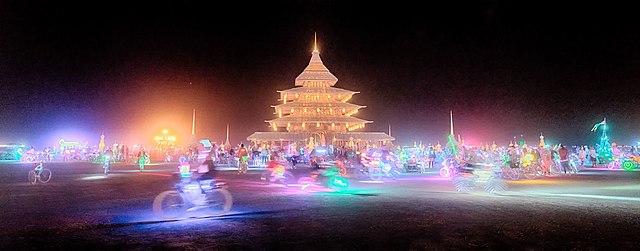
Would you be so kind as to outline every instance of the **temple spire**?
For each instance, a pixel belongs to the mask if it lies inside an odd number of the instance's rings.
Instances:
[[[193,138],[195,135],[195,122],[196,110],[194,107],[192,117],[192,130],[191,132]]]
[[[313,52],[319,52],[317,48],[317,35],[314,31],[314,47]]]
[[[454,135],[453,122],[452,109],[450,112],[450,135]]]
[[[226,142],[229,143],[229,124],[227,124],[226,131]]]

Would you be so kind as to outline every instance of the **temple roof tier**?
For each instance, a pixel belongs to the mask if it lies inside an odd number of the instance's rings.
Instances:
[[[335,85],[338,80],[326,67],[323,63],[317,50],[314,50],[308,66],[304,70],[300,75],[296,78],[295,83],[296,86],[303,86],[305,82],[311,81],[316,82],[326,82],[330,86]]]
[[[350,103],[340,102],[326,103],[328,102],[290,102],[285,104],[280,104],[272,106],[272,107],[285,110],[295,108],[343,108],[347,110],[360,109],[367,107],[365,106]]]
[[[333,123],[344,124],[348,123],[352,125],[366,123],[371,123],[373,122],[353,117],[343,116],[295,116],[289,115],[291,116],[282,117],[267,121],[266,122],[272,123],[276,123],[280,125],[291,123],[309,123],[310,127],[314,123]]]
[[[349,132],[347,133],[335,133],[335,139],[338,140],[344,141],[348,141],[351,139],[355,140],[374,141],[391,141],[395,140],[395,138],[386,134],[387,133],[381,132]]]
[[[307,140],[313,133],[301,132],[256,132],[251,135],[247,137],[247,140],[254,141],[303,141]],[[390,136],[383,132],[351,132],[347,133],[334,133],[335,140],[344,141],[392,141],[396,139],[394,137]]]
[[[288,90],[277,91],[277,92],[290,95],[291,94],[321,94],[342,95],[351,95],[360,93],[356,91],[352,91],[340,88],[332,87],[294,87],[296,88],[286,89]]]
[[[308,139],[311,134],[306,132],[256,132],[246,138],[247,140],[254,141],[277,141],[281,140],[294,141],[303,141]]]

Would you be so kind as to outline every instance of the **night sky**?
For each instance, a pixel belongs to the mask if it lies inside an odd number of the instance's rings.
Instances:
[[[309,63],[315,31],[323,62],[339,80],[336,87],[359,91],[350,101],[365,106],[356,116],[375,122],[366,126],[365,131],[387,131],[390,124],[397,144],[444,141],[449,129],[449,110],[453,110],[456,130],[469,144],[490,141],[506,145],[513,136],[522,134],[533,144],[541,131],[550,143],[595,144],[600,134],[588,131],[606,115],[612,140],[624,144],[640,142],[640,16],[634,8],[623,3],[571,1],[402,1],[342,1],[235,1],[221,5],[215,1],[101,1],[65,2],[0,1],[0,143],[16,142],[34,145],[39,148],[63,138],[96,144],[104,130],[108,143],[148,143],[165,128],[184,141],[190,133],[191,109],[195,106],[198,113],[197,136],[220,142],[225,136],[226,123],[230,124],[232,143],[238,143],[253,132],[270,130],[265,120],[276,118],[270,105],[277,104],[278,90],[293,88],[295,79]]]

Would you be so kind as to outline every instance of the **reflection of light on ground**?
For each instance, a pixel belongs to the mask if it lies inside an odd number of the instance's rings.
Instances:
[[[366,180],[364,181],[359,181],[357,182],[364,183],[370,183],[381,184],[385,182],[381,181],[367,180]]]
[[[172,176],[172,174],[160,173],[155,173],[141,172],[141,174],[145,175],[160,176],[164,177],[168,177]]]
[[[134,214],[121,215],[117,217],[114,223],[106,225],[121,226],[133,226],[141,229],[154,228],[153,225],[160,224],[169,224],[173,226],[186,226],[191,227],[196,223],[214,220],[218,220],[236,218],[245,218],[256,217],[262,212],[254,212],[237,210],[233,210],[221,215],[212,215],[207,213],[206,210],[197,210],[192,212],[188,212],[182,217],[166,219],[159,216],[150,211],[141,211]]]
[[[600,174],[604,173],[602,171],[621,172],[640,172],[640,169],[637,168],[630,171],[625,170],[620,168],[621,169],[617,169],[599,168],[584,168],[586,169],[581,169],[579,173],[582,174]]]
[[[604,187],[601,189],[619,190],[636,190],[640,191],[640,184],[635,184],[634,185],[630,185],[614,186]]]
[[[450,181],[451,179],[447,177],[443,177],[438,174],[439,175],[421,176],[409,178],[402,178],[405,180],[414,180],[433,181]]]
[[[167,172],[162,173],[157,171],[147,170],[114,170],[109,173],[134,173],[146,175],[151,175],[158,176],[169,177],[173,175],[170,173],[165,173]]]
[[[605,195],[583,194],[571,194],[559,193],[541,192],[537,192],[530,191],[526,192],[506,192],[501,194],[506,196],[513,195],[517,196],[546,197],[557,197],[578,198],[597,199],[608,200],[612,200],[632,202],[640,202],[640,198],[638,197],[611,196]]]
[[[105,179],[109,176],[102,174],[100,175],[96,175],[80,178],[80,180],[98,180]]]
[[[629,201],[640,202],[640,198],[632,197],[613,196],[601,195],[578,194],[547,194],[550,196],[572,197],[577,198],[582,198],[601,199],[612,200]]]
[[[324,195],[349,195],[368,196],[376,196],[380,194],[371,190],[355,189],[346,189],[348,190],[339,191],[335,191],[321,192],[317,194]]]
[[[136,170],[115,170],[111,172],[126,173],[139,173],[143,172],[147,173],[151,171],[146,171],[144,170],[142,171],[138,169],[134,169]]]
[[[510,183],[517,184],[538,185],[549,184],[556,184],[560,183],[560,181],[551,179],[534,179],[532,180],[511,180],[507,181]],[[562,181],[562,183],[566,183],[568,181],[564,180],[566,181]]]

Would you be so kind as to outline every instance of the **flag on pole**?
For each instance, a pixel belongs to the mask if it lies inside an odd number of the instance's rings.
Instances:
[[[606,125],[606,118],[604,118],[604,120],[602,122],[595,124],[591,130],[593,132],[595,132],[600,125]]]

